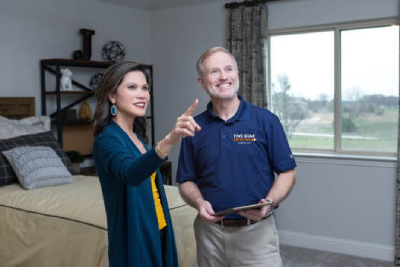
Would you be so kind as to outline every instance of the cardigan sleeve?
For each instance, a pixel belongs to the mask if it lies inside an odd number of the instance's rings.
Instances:
[[[154,148],[148,150],[145,154],[135,157],[129,152],[121,140],[114,136],[109,136],[107,135],[96,138],[94,145],[94,150],[96,165],[100,165],[104,168],[116,178],[129,185],[136,186],[142,183],[146,179],[151,176],[152,173],[157,170],[165,159],[160,159]]]

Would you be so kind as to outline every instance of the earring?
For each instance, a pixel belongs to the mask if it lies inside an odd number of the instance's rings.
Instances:
[[[117,114],[117,109],[114,103],[111,107],[111,115],[114,116]]]

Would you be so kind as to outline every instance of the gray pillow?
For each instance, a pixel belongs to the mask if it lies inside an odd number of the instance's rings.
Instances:
[[[33,189],[43,187],[59,185],[73,182],[74,181],[72,176],[56,153],[52,148],[43,146],[21,146],[2,152],[9,162],[17,176],[20,183],[25,189]]]

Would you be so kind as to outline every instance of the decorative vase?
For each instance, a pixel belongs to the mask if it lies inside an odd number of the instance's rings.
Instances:
[[[81,107],[80,106],[79,114],[79,118],[83,120],[89,120],[91,118],[92,112],[90,106],[86,100],[84,100]]]

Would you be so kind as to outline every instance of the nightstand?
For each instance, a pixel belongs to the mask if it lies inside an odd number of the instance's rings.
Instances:
[[[87,167],[81,167],[80,170],[79,174],[82,175],[93,176],[97,176],[97,172],[96,171],[95,166],[91,166]]]

